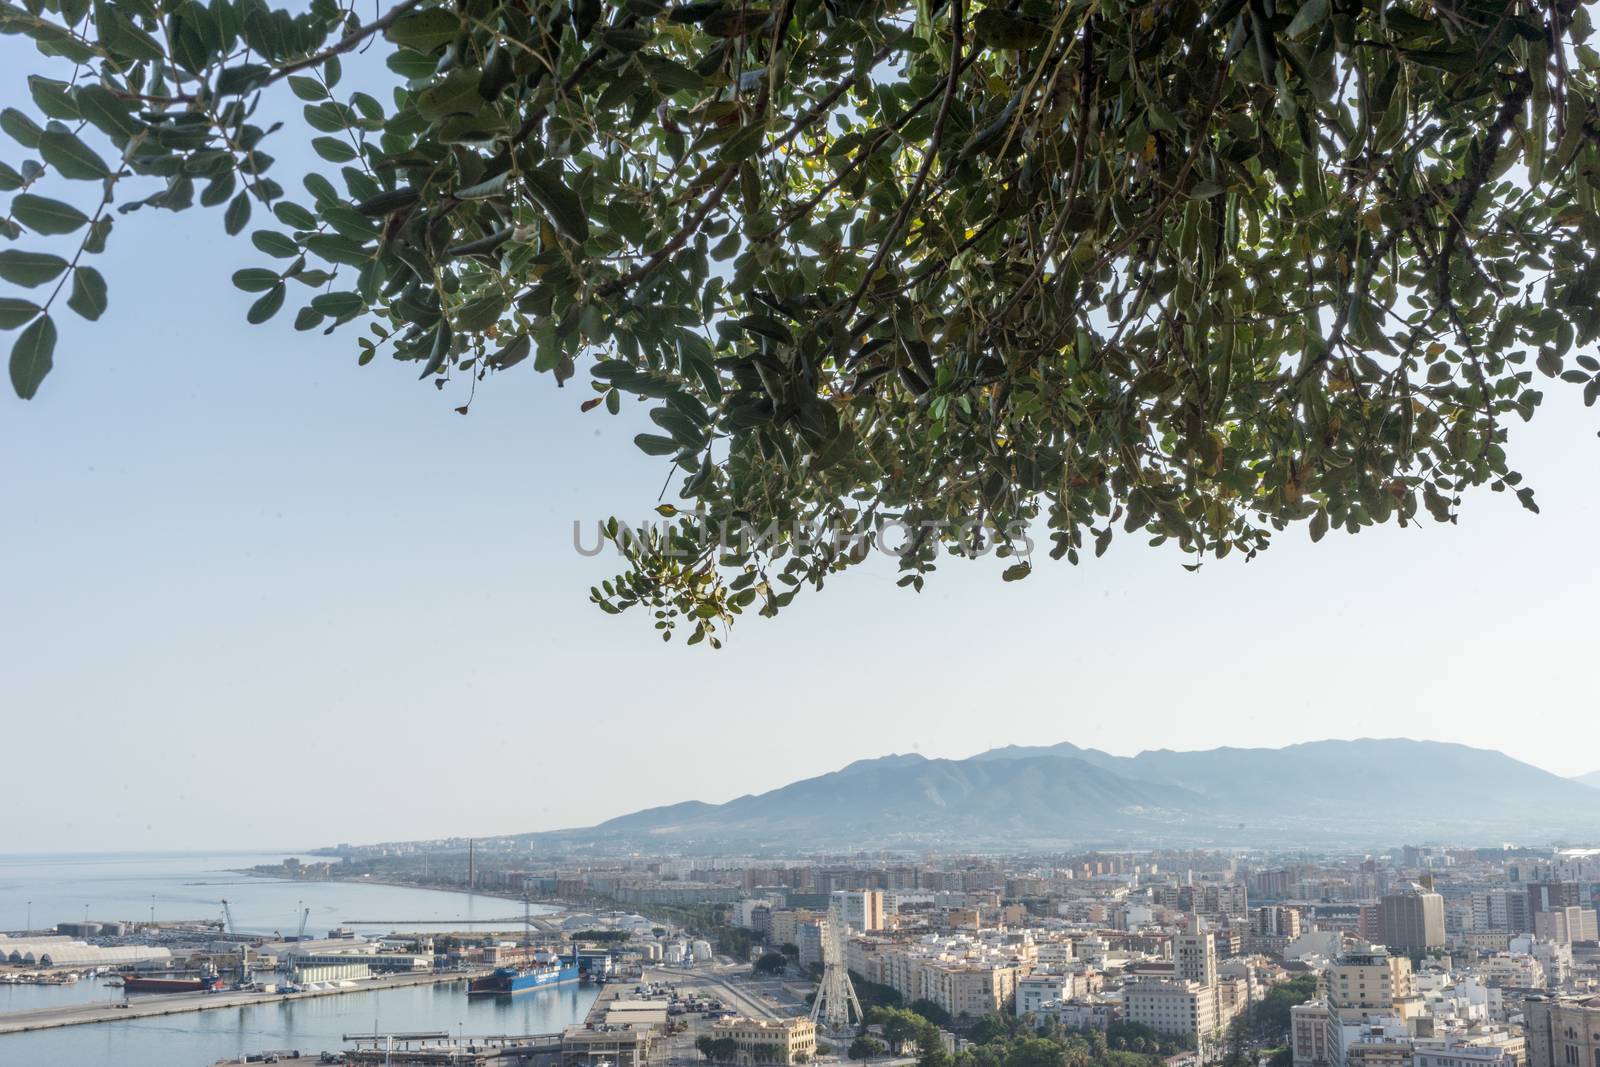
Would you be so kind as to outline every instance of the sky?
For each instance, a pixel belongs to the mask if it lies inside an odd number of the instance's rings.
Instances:
[[[1234,557],[1188,574],[1177,555],[1119,535],[1105,558],[1077,567],[1045,561],[1025,582],[1001,583],[1001,561],[947,562],[920,595],[894,587],[896,572],[883,561],[838,577],[773,620],[745,619],[722,651],[662,644],[643,615],[604,616],[586,593],[621,562],[574,551],[573,522],[651,517],[664,469],[631,445],[643,410],[580,413],[587,374],[559,389],[527,363],[483,383],[464,418],[465,383],[437,391],[408,364],[356,365],[355,332],[296,334],[290,309],[263,328],[244,323],[249,300],[227,277],[263,259],[247,242],[225,240],[218,212],[123,216],[99,265],[111,283],[110,309],[97,325],[63,316],[55,369],[33,402],[0,395],[0,852],[289,847],[576,827],[657,803],[731,799],[892,751],[956,758],[999,745],[1074,742],[1111,751],[1277,745],[1331,737],[1406,736],[1495,748],[1564,776],[1600,769],[1594,664],[1600,410],[1584,410],[1577,388],[1549,381],[1541,415],[1513,433],[1513,455],[1538,493],[1540,517],[1487,490],[1469,496],[1460,525],[1331,534],[1316,547],[1296,528],[1253,563]],[[10,39],[0,43],[0,105],[23,102],[19,74],[32,60]],[[284,133],[273,139],[282,182],[294,190],[305,153]]]

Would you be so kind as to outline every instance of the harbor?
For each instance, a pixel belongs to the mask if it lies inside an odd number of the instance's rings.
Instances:
[[[389,975],[325,988],[310,988],[292,992],[241,990],[154,995],[117,1001],[47,1007],[0,1015],[0,1036],[62,1027],[163,1017],[186,1013],[250,1007],[261,1005],[406,987],[462,983],[489,972],[478,971],[469,973]]]
[[[0,859],[0,927],[13,949],[0,952],[0,1062],[49,1067],[115,1062],[122,1067],[194,1067],[298,1048],[315,1062],[322,1051],[360,1051],[355,1037],[399,1033],[547,1035],[584,1019],[598,989],[572,981],[511,996],[468,996],[468,984],[493,972],[486,945],[514,943],[530,934],[555,947],[561,930],[546,919],[560,910],[482,894],[354,881],[320,882],[242,875],[240,870],[285,857],[255,853]],[[201,981],[214,970],[222,985],[213,991],[142,993],[123,988],[121,973],[137,973],[145,987]],[[399,916],[407,922],[361,921],[372,917]],[[58,957],[85,962],[52,967]]]

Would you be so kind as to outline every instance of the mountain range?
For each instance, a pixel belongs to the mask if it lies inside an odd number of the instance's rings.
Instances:
[[[1600,789],[1600,771],[1596,771],[1574,777],[1573,780],[1594,788]]]
[[[1151,750],[1124,757],[1066,743],[1041,747],[1007,746],[957,760],[899,754],[858,761],[836,771],[719,804],[694,801],[643,810],[584,828],[518,836],[536,847],[702,852],[855,849],[955,848],[972,850],[1147,846],[1393,844],[1400,840],[1488,845],[1596,838],[1600,824],[1600,774],[1568,780],[1494,751],[1456,744],[1399,739],[1313,741],[1280,748],[1220,748],[1202,751]]]

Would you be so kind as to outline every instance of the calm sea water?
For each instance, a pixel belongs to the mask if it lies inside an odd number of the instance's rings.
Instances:
[[[320,936],[348,920],[379,920],[356,928],[363,932],[457,929],[471,921],[513,919],[508,928],[520,927],[521,903],[493,897],[378,885],[265,879],[231,873],[235,869],[279,863],[291,853],[221,853],[70,855],[0,855],[0,930],[22,930],[30,920],[35,930],[75,920],[141,920],[150,918],[152,906],[157,920],[221,918],[221,899],[228,899],[238,930],[254,933],[295,932],[303,906],[312,909],[306,932]],[[431,920],[428,924],[396,927],[389,924],[406,920]]]
[[[220,899],[227,897],[240,930],[267,933],[297,929],[302,905],[313,909],[307,932],[318,934],[349,920],[382,920],[361,931],[458,929],[468,921],[517,917],[522,910],[517,902],[481,896],[375,885],[301,882],[251,878],[229,873],[230,869],[280,862],[288,853],[235,853],[227,854],[132,854],[89,856],[0,856],[0,930],[23,928],[30,908],[35,928],[84,918],[86,904],[90,919],[148,918],[153,896],[157,920],[220,917]],[[312,1053],[343,1048],[346,1033],[435,1030],[481,1034],[553,1032],[585,1015],[596,991],[576,984],[503,998],[467,998],[464,982],[321,997],[297,1001],[0,1036],[0,1064],[4,1067],[59,1067],[106,1064],[121,1067],[206,1067],[219,1059],[267,1049],[294,1049]],[[0,1012],[120,997],[120,992],[89,979],[67,987],[0,987]],[[431,920],[427,925],[391,927],[398,920]]]

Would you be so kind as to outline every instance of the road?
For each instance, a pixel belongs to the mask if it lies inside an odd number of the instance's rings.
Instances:
[[[476,977],[484,971],[396,975],[360,981],[352,987],[289,993],[266,993],[235,991],[206,993],[150,994],[130,998],[127,1004],[102,1002],[57,1006],[0,1014],[0,1035],[77,1025],[145,1018],[406,986],[452,982]]]

